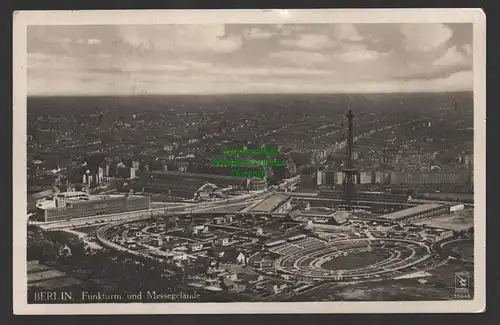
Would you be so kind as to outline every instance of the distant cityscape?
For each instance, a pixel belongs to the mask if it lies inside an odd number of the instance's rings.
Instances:
[[[28,189],[30,193],[49,189],[55,185],[73,184],[72,186],[106,190],[108,186],[121,190],[140,190],[141,183],[154,181],[149,172],[188,172],[231,176],[231,168],[212,168],[209,158],[220,156],[220,148],[225,145],[255,147],[275,145],[287,161],[286,166],[268,167],[269,184],[274,185],[284,178],[303,174],[301,186],[310,188],[342,185],[342,168],[345,158],[345,132],[341,125],[345,122],[340,109],[337,114],[325,116],[327,98],[310,98],[319,107],[308,111],[306,98],[297,103],[295,97],[284,103],[276,103],[277,99],[270,97],[268,102],[258,103],[243,97],[242,108],[231,107],[231,102],[220,105],[216,102],[208,104],[196,105],[180,98],[166,109],[144,108],[141,112],[138,107],[117,110],[119,99],[79,99],[80,105],[109,105],[101,109],[86,107],[65,110],[64,99],[36,98],[30,99],[28,115]],[[439,95],[423,99],[434,100],[437,107],[424,116],[404,107],[405,103],[392,98],[387,104],[396,106],[376,113],[362,107],[362,98],[357,113],[354,159],[359,170],[355,182],[362,187],[410,187],[424,191],[435,191],[472,193],[473,175],[472,111],[470,98],[460,92],[457,96],[439,102]],[[306,136],[314,141],[306,143],[302,141]],[[275,109],[250,107],[254,103],[256,107],[269,106]],[[176,188],[156,189],[163,192]],[[38,114],[43,107],[43,115]]]

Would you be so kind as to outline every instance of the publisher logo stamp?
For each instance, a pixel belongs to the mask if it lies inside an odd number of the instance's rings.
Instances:
[[[469,294],[470,284],[470,276],[469,272],[458,272],[456,273],[455,274],[455,294],[461,295],[465,295]]]

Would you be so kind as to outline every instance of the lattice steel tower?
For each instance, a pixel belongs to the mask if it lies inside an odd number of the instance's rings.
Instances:
[[[348,120],[347,152],[347,160],[343,170],[344,177],[343,182],[343,202],[342,207],[349,211],[353,210],[357,206],[356,193],[356,187],[355,189],[357,170],[354,165],[353,158],[353,121],[354,115],[350,107],[346,116]]]

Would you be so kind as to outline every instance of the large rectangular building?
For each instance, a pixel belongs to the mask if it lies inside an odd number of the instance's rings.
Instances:
[[[136,170],[135,168],[125,167],[118,167],[116,171],[116,175],[119,179],[120,178],[132,179],[136,177],[135,174]]]
[[[335,172],[335,184],[338,185],[342,185],[344,182],[345,177],[345,173],[342,171],[337,171],[339,172]],[[359,178],[358,174],[355,174],[354,177],[354,181],[356,184],[360,184],[358,182]]]
[[[45,222],[59,221],[93,216],[126,212],[141,210],[146,210],[150,208],[150,198],[142,196],[103,195],[90,195],[84,192],[66,192],[57,194],[53,200],[42,202],[37,205],[37,220]]]
[[[372,184],[373,173],[370,171],[361,171],[359,174],[359,184]]]
[[[375,171],[373,174],[373,179],[372,179],[374,184],[385,184],[387,183],[390,176],[390,172],[380,171]]]
[[[321,185],[326,184],[326,174],[324,170],[318,170],[317,172],[317,176],[316,181],[317,179],[317,185]]]
[[[333,185],[337,182],[335,182],[336,178],[336,171],[332,170],[326,170],[322,171],[324,174],[324,179],[323,184],[326,185]]]
[[[408,195],[402,194],[395,194],[379,192],[370,192],[356,191],[356,197],[358,201],[371,201],[385,203],[383,202],[392,203],[401,203],[403,204],[408,203]],[[344,195],[343,191],[339,190],[321,190],[317,196],[321,198],[342,199]]]
[[[403,222],[408,223],[420,219],[427,218],[444,214],[450,212],[450,206],[441,204],[425,204],[416,206],[403,210],[397,211],[383,216],[381,217],[390,221],[399,222]]]

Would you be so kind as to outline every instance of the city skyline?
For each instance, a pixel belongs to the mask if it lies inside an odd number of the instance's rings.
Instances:
[[[112,25],[90,26],[29,26],[28,31],[28,96],[69,95],[159,95],[194,94],[311,93],[348,93],[435,92],[472,91],[472,24],[459,24],[426,23],[422,24],[257,24],[181,25]]]

